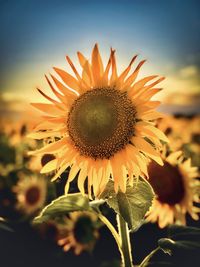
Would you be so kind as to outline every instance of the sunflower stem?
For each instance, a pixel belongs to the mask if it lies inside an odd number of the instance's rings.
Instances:
[[[117,219],[119,235],[121,239],[121,246],[122,254],[121,252],[122,260],[122,267],[133,267],[132,259],[131,248],[130,238],[128,226],[124,219],[119,215],[117,215]]]
[[[154,254],[159,250],[161,249],[158,247],[152,251],[150,251],[152,252],[147,255],[139,266],[140,267],[145,267],[146,265]]]
[[[117,232],[114,227],[107,218],[100,213],[98,213],[98,216],[101,221],[106,225],[112,234],[118,246],[119,250],[122,256],[123,253],[121,247],[121,242],[119,234]]]

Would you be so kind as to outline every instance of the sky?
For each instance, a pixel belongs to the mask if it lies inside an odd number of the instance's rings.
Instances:
[[[139,54],[139,60],[148,59],[140,75],[153,74],[165,75],[166,79],[163,83],[165,95],[169,96],[175,92],[187,94],[200,92],[200,45],[200,19],[199,15],[200,1],[196,0],[150,0],[98,1],[76,0],[72,1],[56,0],[43,1],[35,0],[0,0],[0,91],[6,98],[23,98],[28,101],[34,101],[41,98],[36,91],[36,86],[49,90],[44,78],[44,74],[53,73],[52,67],[56,66],[70,71],[64,56],[69,55],[74,62],[78,64],[76,52],[81,50],[89,59],[94,45],[97,41],[103,57],[106,63],[111,47],[115,48],[119,70],[123,70],[134,54]]]

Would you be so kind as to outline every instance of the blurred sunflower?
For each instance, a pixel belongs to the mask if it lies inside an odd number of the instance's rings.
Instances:
[[[40,178],[33,176],[27,178],[27,177],[22,176],[17,184],[14,188],[13,190],[16,194],[17,198],[17,209],[21,210],[23,213],[29,215],[34,213],[44,205],[46,198],[47,185],[45,179],[40,177]]]
[[[67,167],[71,167],[66,187],[66,193],[68,190],[69,184],[75,177],[78,173],[78,186],[83,195],[85,191],[84,185],[87,177],[88,193],[91,198],[92,187],[95,196],[98,196],[104,189],[110,178],[114,179],[114,186],[116,193],[119,189],[124,193],[126,190],[126,182],[133,184],[133,178],[143,174],[147,175],[147,171],[146,158],[151,158],[161,165],[163,164],[159,154],[155,148],[161,145],[159,139],[167,141],[166,137],[161,131],[157,129],[151,121],[157,119],[161,115],[154,109],[161,103],[158,101],[150,101],[151,97],[160,91],[160,89],[154,86],[164,79],[163,77],[156,79],[156,75],[146,77],[136,82],[139,71],[145,60],[140,62],[130,76],[128,76],[131,67],[137,56],[134,56],[126,69],[119,76],[117,73],[115,51],[111,49],[111,53],[106,67],[104,68],[97,44],[93,48],[91,63],[78,51],[78,58],[82,69],[82,77],[80,76],[72,62],[68,56],[66,57],[68,62],[75,74],[75,78],[65,71],[58,68],[54,68],[55,72],[59,75],[64,84],[52,75],[51,77],[59,92],[55,88],[51,81],[46,77],[47,81],[58,100],[53,99],[38,89],[41,94],[51,102],[51,104],[35,103],[32,105],[48,115],[44,116],[44,121],[35,128],[36,132],[29,136],[36,139],[42,139],[52,137],[60,137],[57,141],[31,153],[32,154],[59,154],[56,158],[45,165],[41,171],[42,173],[49,172],[56,169],[57,173],[52,180],[56,180]],[[154,146],[150,144],[144,136],[148,138]],[[111,75],[108,75],[111,67]]]
[[[167,156],[163,156],[164,165],[161,167],[157,164],[155,162],[151,162],[148,167],[149,181],[153,188],[155,192],[156,196],[150,209],[146,215],[146,220],[149,221],[154,222],[158,221],[159,228],[162,228],[170,224],[176,223],[186,225],[186,213],[188,212],[194,220],[198,220],[199,217],[197,213],[200,212],[200,208],[196,207],[193,202],[200,203],[200,198],[199,193],[200,183],[197,177],[198,175],[197,168],[191,166],[191,159],[184,160],[183,156],[181,151],[171,153]]]
[[[184,144],[190,144],[197,140],[194,139],[198,139],[200,135],[200,127],[199,129],[200,121],[200,116],[197,115],[192,117],[183,117],[185,116],[179,117],[168,115],[167,117],[167,115],[163,118],[158,120],[157,124],[159,129],[163,132],[168,136],[170,142],[170,146],[175,150],[178,150],[182,148]]]
[[[76,211],[78,212],[73,212],[69,214],[69,218],[67,219],[66,220],[66,225],[65,229],[66,233],[67,236],[63,238],[59,239],[58,244],[61,246],[63,246],[63,250],[66,251],[70,250],[71,248],[74,249],[74,254],[79,255],[83,250],[90,251],[93,249],[97,239],[99,235],[98,230],[99,225],[98,222],[98,218],[94,213],[88,212],[82,212]]]

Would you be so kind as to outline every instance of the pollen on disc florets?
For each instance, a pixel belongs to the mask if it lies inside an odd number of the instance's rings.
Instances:
[[[117,89],[107,87],[109,88],[98,88],[88,91],[75,100],[72,106],[68,116],[67,124],[69,135],[77,148],[80,152],[83,155],[91,157],[95,159],[107,159],[114,155],[117,152],[124,148],[129,142],[134,133],[134,126],[136,118],[136,111],[131,101],[128,97],[126,92],[121,92]]]

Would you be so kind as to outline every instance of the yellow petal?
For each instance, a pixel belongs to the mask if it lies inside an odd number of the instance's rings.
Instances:
[[[161,158],[160,157],[160,156],[152,146],[146,141],[142,138],[137,137],[133,137],[131,140],[134,145],[142,152],[143,152],[158,163],[158,164],[162,166],[163,164],[163,162]]]
[[[84,65],[82,74],[82,78],[87,85],[88,85],[89,89],[94,85],[93,75],[92,74],[92,70],[91,66],[87,60],[85,64],[86,65]]]
[[[88,165],[87,167],[88,164],[86,160],[81,166],[80,172],[78,176],[78,187],[80,191],[83,195],[85,194],[85,190],[84,185],[87,175],[87,169]]]
[[[66,85],[75,90],[79,92],[80,88],[79,83],[75,78],[68,73],[61,69],[54,67],[54,69],[56,72],[61,78]]]
[[[86,89],[87,85],[82,79],[79,74],[73,63],[69,57],[67,55],[66,58],[68,62],[76,76],[77,80],[79,81],[80,89],[79,93],[84,93],[85,91],[85,87]]]
[[[67,101],[66,97],[62,95],[58,92],[57,92],[50,81],[46,75],[45,76],[45,77],[51,89],[56,96],[61,102],[66,103],[67,103]]]
[[[92,52],[92,70],[94,82],[94,85],[97,86],[99,85],[101,77],[103,76],[103,72],[104,72],[102,60],[99,52],[98,46],[96,43]]]
[[[62,103],[59,102],[54,99],[51,98],[47,95],[41,90],[38,88],[37,87],[38,92],[48,100],[51,102],[57,107],[61,109],[63,109],[64,108]]]
[[[137,91],[142,88],[143,88],[146,83],[157,77],[157,75],[151,75],[153,76],[148,76],[144,78],[143,78],[135,83],[132,87],[131,90],[131,91],[135,92],[133,91]]]
[[[138,122],[138,124],[137,122],[135,127],[140,133],[140,131],[151,135],[151,136],[159,138],[159,139],[164,141],[165,142],[169,142],[169,140],[165,134],[157,128],[152,125],[149,124],[144,122]]]
[[[117,73],[117,69],[115,55],[115,49],[114,51],[111,47],[111,58],[112,68],[112,72],[110,80],[110,85],[112,86],[115,82],[118,76]]]
[[[102,79],[102,84],[103,86],[107,86],[108,84],[108,79],[109,71],[111,66],[111,62],[112,54],[115,53],[111,50],[110,56],[104,72]]]
[[[153,89],[152,89],[148,91],[148,90],[144,92],[140,95],[140,99],[141,98],[145,101],[147,101],[151,99],[151,97],[152,97],[163,89],[159,88],[155,88]]]
[[[84,55],[80,52],[77,52],[78,57],[80,65],[82,66],[82,69],[84,67],[87,60]]]
[[[61,148],[62,150],[64,146],[67,146],[68,137],[65,137],[60,140],[53,143],[47,145],[38,150],[29,152],[30,155],[43,154],[47,153],[52,154],[57,153]]]
[[[165,79],[165,77],[160,77],[159,79],[152,83],[146,86],[147,91],[148,90],[156,85]]]
[[[74,101],[77,97],[78,93],[74,91],[73,91],[65,86],[56,78],[52,75],[51,76],[52,78],[57,87],[60,91],[61,92],[66,96],[68,101],[71,101],[69,100]]]
[[[141,159],[139,151],[132,145],[130,145],[128,144],[125,149],[126,149],[126,150],[128,157],[128,158],[132,159],[135,164],[138,165],[141,170],[144,174],[148,176],[147,167],[147,163],[142,159]]]
[[[144,60],[140,62],[134,71],[126,80],[124,84],[123,88],[127,88],[131,86],[136,79],[140,69],[142,66],[146,61],[147,60]],[[132,88],[131,89],[132,91]]]
[[[68,182],[70,182],[75,178],[78,173],[80,169],[80,167],[75,163],[74,163],[71,168],[69,174],[68,178]]]
[[[137,112],[137,116],[139,119],[148,120],[155,120],[159,118],[163,118],[164,116],[165,115],[161,113],[153,110],[153,111],[151,110],[143,113],[142,111],[141,113]]]
[[[43,173],[41,174],[51,172],[57,169],[58,165],[57,167],[58,161],[58,159],[54,159],[50,161],[46,164],[44,166],[41,170],[40,173]]]
[[[122,83],[128,74],[130,70],[132,65],[137,57],[137,55],[135,55],[132,59],[127,68],[122,72],[117,81],[117,82]]]
[[[59,169],[56,174],[52,177],[51,181],[53,182],[54,181],[58,178],[59,178],[62,173],[70,166],[70,162],[69,161],[65,161],[64,163]]]
[[[37,109],[38,109],[43,112],[51,115],[54,116],[64,115],[65,113],[65,111],[55,106],[55,105],[43,103],[31,103],[31,105]]]

